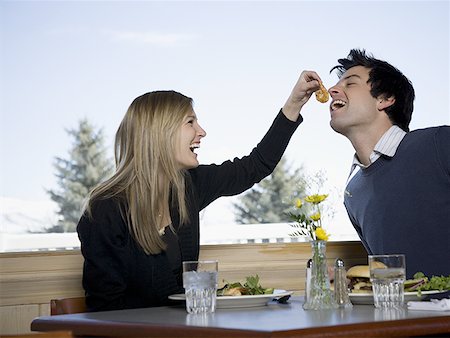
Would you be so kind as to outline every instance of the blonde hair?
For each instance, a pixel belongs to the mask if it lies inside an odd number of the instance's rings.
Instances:
[[[147,93],[136,98],[129,107],[118,129],[115,139],[115,151],[116,171],[110,179],[99,185],[91,192],[86,211],[91,215],[92,205],[96,200],[117,197],[120,202],[122,216],[127,224],[130,232],[138,243],[147,254],[159,254],[166,246],[159,233],[160,227],[164,225],[160,216],[169,213],[169,206],[177,205],[180,216],[180,224],[186,223],[189,219],[185,196],[185,183],[186,171],[179,168],[174,156],[176,143],[178,140],[180,127],[185,116],[192,111],[192,99],[174,91],[158,91]]]

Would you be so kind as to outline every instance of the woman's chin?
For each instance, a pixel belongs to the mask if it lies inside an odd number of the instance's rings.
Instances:
[[[197,168],[199,166],[199,162],[197,161],[193,161],[189,163],[184,163],[180,164],[180,168],[183,169],[187,170]]]

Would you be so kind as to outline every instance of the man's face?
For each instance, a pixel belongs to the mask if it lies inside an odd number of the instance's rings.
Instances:
[[[380,112],[377,107],[377,99],[370,94],[370,84],[368,84],[369,74],[369,69],[362,66],[355,66],[346,71],[335,86],[331,87],[329,90],[332,100],[330,106],[331,119],[330,124],[335,131],[349,137],[355,132],[364,132],[365,128],[370,128],[380,116]]]

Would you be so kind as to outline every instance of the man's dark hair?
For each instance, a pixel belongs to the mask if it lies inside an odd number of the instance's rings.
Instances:
[[[331,69],[330,73],[336,68],[339,79],[349,69],[356,66],[362,66],[369,69],[369,78],[368,82],[371,87],[370,93],[375,98],[381,96],[385,98],[394,97],[396,102],[385,110],[392,123],[405,131],[409,131],[409,125],[413,110],[413,103],[415,96],[414,89],[411,82],[395,67],[384,61],[376,59],[371,55],[366,54],[365,50],[352,49],[347,57],[348,58],[338,59],[339,64]]]

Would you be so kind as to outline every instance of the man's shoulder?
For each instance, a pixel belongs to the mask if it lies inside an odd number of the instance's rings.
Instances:
[[[447,150],[450,149],[450,126],[444,125],[440,126],[419,129],[409,132],[402,141],[399,147],[399,153],[403,156],[412,156],[415,158],[423,158],[421,159],[432,157],[439,158],[439,161],[450,164],[450,152]]]
[[[442,125],[440,126],[436,126],[423,128],[417,129],[414,130],[409,132],[408,135],[415,136],[420,137],[418,136],[434,135],[439,133],[450,134],[450,126],[448,125]]]
[[[405,138],[408,142],[425,142],[433,140],[437,138],[444,140],[450,140],[450,126],[446,125],[437,126],[418,129],[408,132]]]

